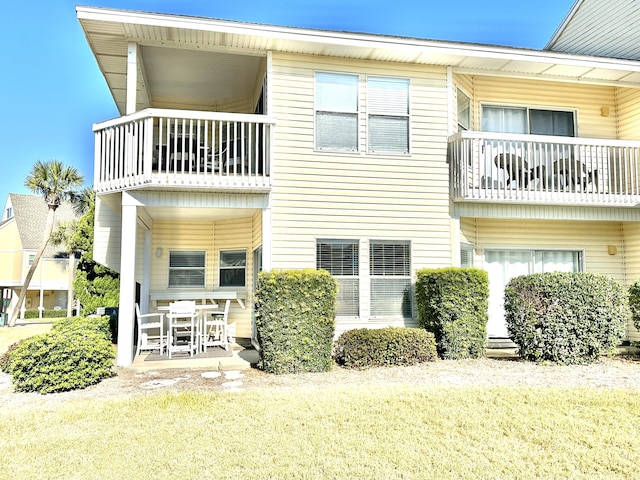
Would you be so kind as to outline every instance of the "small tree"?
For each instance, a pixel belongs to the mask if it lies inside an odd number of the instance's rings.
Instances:
[[[42,243],[35,255],[34,259],[26,276],[18,297],[17,307],[12,313],[9,326],[15,326],[20,307],[24,302],[30,283],[44,251],[48,244],[53,230],[55,219],[55,214],[62,201],[70,201],[75,204],[79,197],[78,191],[83,183],[83,178],[75,167],[65,166],[60,161],[53,160],[48,162],[37,161],[25,181],[25,186],[35,193],[42,195],[48,207],[48,211]]]

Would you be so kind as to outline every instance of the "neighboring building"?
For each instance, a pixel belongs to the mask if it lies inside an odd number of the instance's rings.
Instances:
[[[26,310],[37,310],[41,314],[42,310],[67,309],[68,293],[73,274],[69,275],[69,259],[64,246],[56,246],[49,243],[45,250],[32,279],[23,305],[17,305],[18,297],[26,276],[38,249],[42,244],[48,209],[42,196],[18,194],[9,194],[0,224],[0,287],[4,303],[2,312],[10,315],[16,307],[21,309],[21,318]],[[62,203],[56,212],[56,223],[70,221],[78,217],[69,203]]]
[[[488,270],[491,279],[489,337],[506,337],[502,306],[503,286],[513,275],[538,271],[565,270],[603,272],[629,284],[640,275],[640,179],[640,61],[505,47],[260,25],[185,16],[77,7],[79,21],[122,116],[94,125],[96,148],[94,188],[97,192],[94,259],[121,273],[119,346],[133,345],[134,301],[146,309],[160,301],[189,296],[238,299],[232,311],[239,337],[253,337],[251,301],[256,277],[260,269],[327,268],[339,281],[337,333],[354,327],[417,326],[412,290],[415,271],[420,268],[471,265]],[[132,349],[118,348],[118,365],[132,362]],[[628,339],[640,339],[630,325]]]

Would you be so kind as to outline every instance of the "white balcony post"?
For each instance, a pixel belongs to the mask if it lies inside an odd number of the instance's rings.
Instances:
[[[126,114],[128,115],[133,113],[136,111],[137,99],[136,95],[137,91],[137,55],[138,51],[136,43],[130,42],[128,44],[127,68],[126,99]]]
[[[134,313],[135,293],[135,281],[137,214],[137,209],[135,201],[126,191],[122,193],[122,218],[121,241],[120,294],[118,320],[118,345],[116,362],[118,366],[128,366],[132,364],[134,348],[134,335],[135,317]]]

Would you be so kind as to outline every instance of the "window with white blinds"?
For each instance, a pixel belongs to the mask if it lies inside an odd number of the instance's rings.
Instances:
[[[369,250],[370,270],[370,312],[372,317],[394,317],[411,318],[411,254],[410,241],[371,241]]]
[[[368,77],[367,82],[368,143],[368,151],[374,153],[409,153],[409,80],[400,78]]]
[[[205,287],[205,251],[169,251],[169,278],[168,287]]]
[[[462,268],[468,268],[473,267],[473,245],[466,243],[461,243],[460,250],[460,263]]]
[[[315,77],[315,107],[316,129],[316,149],[323,150],[358,151],[358,85],[359,79],[358,75],[316,72]]]
[[[326,270],[338,281],[336,316],[359,316],[359,245],[357,240],[340,240],[328,239],[317,241],[316,250],[316,262],[317,268]]]

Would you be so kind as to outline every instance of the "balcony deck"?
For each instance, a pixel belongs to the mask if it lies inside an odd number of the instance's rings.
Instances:
[[[450,190],[453,201],[464,202],[601,206],[637,206],[640,202],[640,142],[533,135],[523,135],[464,131],[449,137]]]
[[[97,193],[105,193],[145,187],[161,188],[196,188],[225,191],[266,191],[270,189],[271,141],[272,129],[275,122],[272,118],[262,115],[257,115],[154,109],[147,109],[139,112],[95,125],[95,161],[94,188]]]

